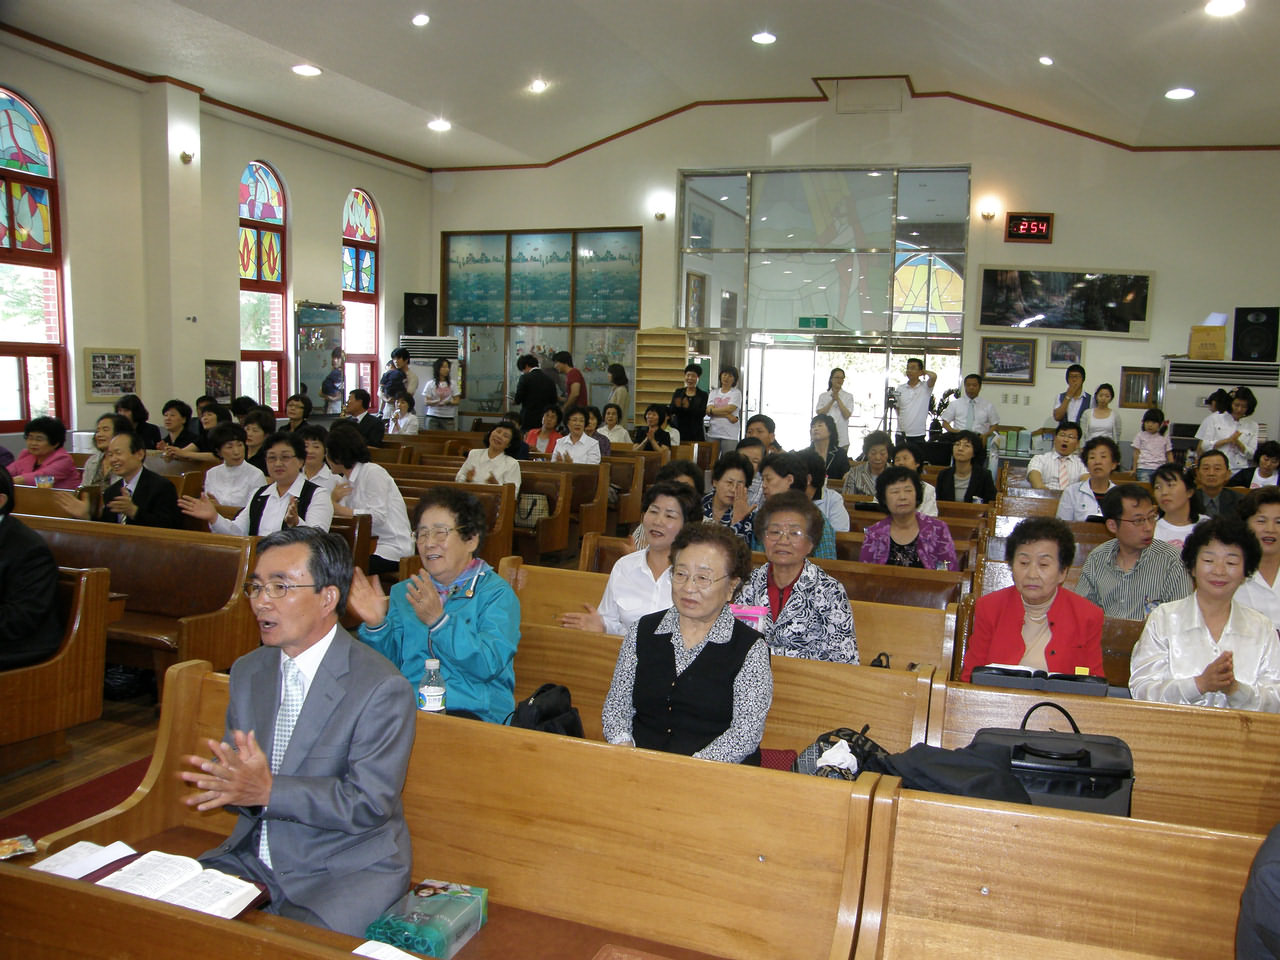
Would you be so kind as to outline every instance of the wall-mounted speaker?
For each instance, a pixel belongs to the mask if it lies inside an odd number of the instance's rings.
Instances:
[[[1261,308],[1257,307],[1238,307],[1235,312],[1232,359],[1238,361],[1276,362],[1277,357],[1277,347],[1280,340],[1280,307]]]
[[[404,297],[404,319],[403,334],[410,336],[435,336],[437,332],[437,293],[413,293],[405,292]]]

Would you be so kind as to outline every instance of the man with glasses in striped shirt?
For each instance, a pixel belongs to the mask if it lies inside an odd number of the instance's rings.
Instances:
[[[1111,488],[1102,501],[1102,512],[1107,528],[1115,537],[1091,551],[1083,566],[1077,592],[1102,608],[1107,617],[1143,620],[1159,604],[1186,597],[1191,593],[1192,585],[1176,549],[1167,543],[1153,539],[1158,514],[1150,493],[1143,487],[1131,483]]]

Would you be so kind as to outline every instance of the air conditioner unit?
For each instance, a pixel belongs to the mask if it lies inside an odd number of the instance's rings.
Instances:
[[[399,338],[399,346],[408,350],[412,361],[425,361],[429,363],[434,360],[441,357],[456,361],[459,355],[459,343],[456,337],[440,336],[424,336],[404,335]]]
[[[1275,388],[1280,385],[1280,363],[1243,361],[1168,359],[1165,380],[1167,385],[1199,384],[1230,388],[1241,386],[1253,388]]]

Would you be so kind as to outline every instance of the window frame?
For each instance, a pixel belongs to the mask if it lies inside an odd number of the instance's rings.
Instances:
[[[355,366],[355,376],[351,376],[352,371],[344,367],[348,394],[353,389],[362,386],[369,391],[376,404],[379,378],[381,341],[381,317],[380,302],[382,260],[381,243],[382,217],[372,194],[362,188],[354,187],[344,199],[343,227],[345,228],[345,209],[352,193],[360,193],[366,198],[375,213],[375,241],[367,241],[341,235],[343,253],[348,247],[355,251],[355,276],[359,287],[359,251],[364,250],[374,254],[373,292],[347,290],[342,284],[342,303],[357,303],[373,305],[373,353],[347,353],[346,323],[344,319],[344,350],[346,366]],[[367,369],[368,386],[364,383]]]
[[[279,186],[282,200],[283,215],[281,224],[239,216],[238,227],[254,230],[255,262],[259,278],[239,278],[239,291],[274,294],[281,296],[281,319],[282,331],[280,350],[246,349],[241,346],[239,359],[241,363],[275,361],[278,365],[278,398],[274,411],[279,418],[285,415],[285,401],[291,392],[289,374],[289,344],[290,338],[288,276],[289,223],[290,202],[287,196],[283,179],[276,168],[264,160],[251,160],[246,166],[257,164],[270,172]],[[261,271],[262,234],[265,231],[279,234],[280,279],[276,281],[260,279]],[[260,365],[259,390],[265,379]],[[238,228],[236,240],[238,250],[240,233]],[[267,404],[259,392],[259,401]],[[244,390],[243,378],[239,389]],[[241,178],[245,171],[241,168]]]

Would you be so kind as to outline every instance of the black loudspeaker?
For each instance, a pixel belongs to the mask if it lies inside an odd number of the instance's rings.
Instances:
[[[1280,307],[1260,308],[1238,308],[1235,312],[1232,359],[1238,361],[1276,362],[1277,348],[1280,337]]]
[[[407,336],[437,336],[437,293],[411,293],[405,292],[404,297],[404,320],[403,333]]]

